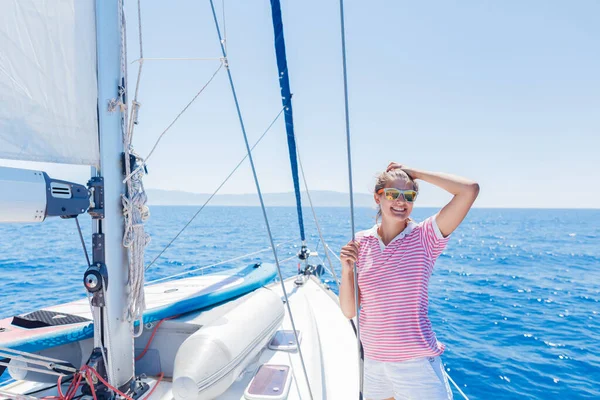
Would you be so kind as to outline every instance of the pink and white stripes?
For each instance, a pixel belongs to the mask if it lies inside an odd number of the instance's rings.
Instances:
[[[370,229],[358,233],[356,237],[360,243],[359,258],[357,264],[360,307],[360,317],[361,337],[366,357],[374,360],[396,362],[421,357],[433,357],[441,355],[444,350],[444,345],[438,342],[428,317],[428,285],[435,261],[442,252],[449,239],[443,237],[437,226],[434,215],[419,224],[410,222],[406,229],[385,247],[377,232],[377,225]]]

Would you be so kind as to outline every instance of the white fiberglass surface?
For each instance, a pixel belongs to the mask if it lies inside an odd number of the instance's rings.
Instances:
[[[295,287],[293,277],[285,282],[296,327],[302,334],[301,345],[313,399],[344,399],[358,398],[358,376],[359,376],[356,338],[349,322],[340,312],[336,296],[310,278],[302,287]],[[284,365],[290,367],[291,381],[287,399],[297,400],[310,398],[307,384],[298,352],[274,351],[265,346],[261,354],[251,362],[244,372],[218,399],[225,400],[244,400],[244,393],[258,369],[262,364]],[[158,385],[151,398],[169,400],[173,398],[170,377],[166,377]],[[23,393],[40,386],[29,382],[22,382],[12,385],[11,392]],[[284,330],[292,330],[291,321],[286,309],[286,315],[279,329]],[[283,297],[279,282],[267,286],[271,290]],[[147,381],[153,386],[156,382],[151,376]],[[53,395],[49,392],[42,395]]]

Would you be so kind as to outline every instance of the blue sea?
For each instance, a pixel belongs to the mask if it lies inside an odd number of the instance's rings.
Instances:
[[[430,286],[430,316],[438,338],[448,346],[443,360],[449,374],[471,399],[600,399],[600,210],[474,209],[454,234],[446,250],[438,260]],[[74,220],[50,220],[41,225],[0,225],[0,318],[35,310],[40,307],[69,301],[83,297],[82,276],[86,263]],[[212,264],[269,247],[261,210],[257,207],[206,207],[180,237],[149,270],[147,279],[154,279]],[[147,250],[147,261],[153,260],[196,211],[196,207],[155,207],[146,228],[153,238]],[[326,239],[331,248],[338,250],[350,238],[350,214],[345,208],[318,208],[316,211]],[[295,208],[278,207],[267,209],[276,244],[296,239],[299,235]],[[309,209],[305,212],[307,235],[310,248],[325,256]],[[374,210],[363,208],[355,211],[357,230],[366,229],[374,224]],[[299,240],[279,247],[280,260],[297,253]],[[259,260],[272,261],[273,256],[266,252],[237,261],[234,265],[241,265]],[[436,212],[434,209],[416,208],[412,216],[419,221]],[[284,264],[284,274],[289,277],[296,273],[296,261],[289,261]],[[82,218],[85,237],[90,238],[90,218]],[[330,276],[324,278],[337,290]],[[455,398],[462,398],[455,390]],[[217,266],[214,271],[228,266]]]

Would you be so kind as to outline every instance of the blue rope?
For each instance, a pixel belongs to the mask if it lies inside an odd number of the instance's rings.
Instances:
[[[295,193],[298,218],[301,240],[305,242],[305,235],[302,210],[297,158],[297,154],[294,130],[292,106],[292,96],[290,88],[284,36],[280,0],[271,0],[272,17],[274,32],[274,41],[280,84],[281,93],[283,106],[285,107],[284,115],[290,161]]]

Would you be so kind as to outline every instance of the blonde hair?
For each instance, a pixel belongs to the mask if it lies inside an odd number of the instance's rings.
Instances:
[[[409,176],[406,172],[399,168],[396,168],[389,171],[385,171],[377,175],[376,180],[374,191],[375,194],[378,194],[378,191],[384,188],[389,182],[397,180],[401,180],[412,183],[413,189],[418,192],[419,191],[419,187],[418,183]],[[376,224],[378,224],[379,217],[383,216],[382,215],[380,206],[378,204],[378,211],[376,215]],[[408,218],[410,222],[413,219]]]

